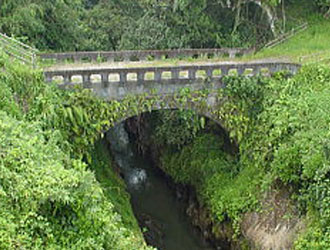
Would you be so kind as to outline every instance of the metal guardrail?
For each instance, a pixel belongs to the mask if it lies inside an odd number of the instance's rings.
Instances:
[[[19,41],[4,34],[0,33],[0,48],[2,48],[5,53],[14,58],[22,62],[22,63],[30,65],[35,68],[37,65],[37,56],[38,50],[27,45]]]

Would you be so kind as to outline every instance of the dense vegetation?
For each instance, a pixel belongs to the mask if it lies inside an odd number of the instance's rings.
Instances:
[[[1,96],[0,101],[1,119],[0,147],[1,157],[1,196],[1,233],[0,247],[6,249],[21,247],[33,249],[94,248],[103,249],[125,249],[139,245],[143,248],[140,233],[132,217],[127,198],[118,194],[118,190],[124,190],[121,181],[107,167],[110,161],[100,145],[91,153],[94,142],[99,136],[99,132],[104,126],[108,126],[122,115],[123,110],[140,106],[136,102],[106,103],[94,97],[87,91],[77,90],[72,92],[59,90],[56,86],[44,84],[40,72],[32,72],[27,68],[12,63],[2,56],[1,65],[5,70],[0,74]],[[276,182],[292,190],[292,197],[299,205],[300,215],[308,218],[309,228],[296,243],[296,249],[325,249],[329,244],[329,120],[330,70],[327,66],[304,66],[300,73],[293,78],[286,78],[286,74],[280,74],[272,79],[227,78],[227,88],[218,94],[227,97],[228,102],[221,106],[218,112],[231,136],[240,146],[240,155],[236,158],[223,152],[223,139],[208,133],[204,134],[200,132],[205,126],[205,120],[199,118],[190,112],[179,112],[179,116],[171,114],[160,116],[154,133],[159,143],[170,146],[162,159],[165,170],[178,182],[192,184],[197,188],[200,200],[209,206],[215,221],[231,220],[238,236],[241,214],[257,207],[260,194]],[[89,169],[95,170],[96,177]],[[122,220],[117,211],[123,214]],[[90,162],[89,167],[84,162]]]
[[[109,186],[120,188],[122,185],[111,172],[106,173],[109,178],[108,182],[102,180],[97,172],[98,182],[82,157],[92,162],[89,166],[96,169],[101,169],[104,164],[111,164],[99,158],[97,153],[89,153],[94,142],[99,136],[99,132],[103,126],[110,123],[111,117],[108,113],[98,109],[103,105],[110,113],[115,104],[108,104],[95,98],[87,91],[77,91],[73,92],[61,91],[54,85],[44,84],[41,72],[32,72],[29,68],[13,63],[1,55],[0,64],[2,69],[0,75],[0,187],[0,249],[7,249],[145,249],[141,234],[134,223],[122,219],[116,211],[120,210],[128,201],[128,197],[117,194],[118,200],[114,200],[113,190]],[[130,208],[126,205],[128,213]]]
[[[327,249],[330,245],[330,197],[329,172],[330,168],[329,143],[330,106],[328,101],[330,94],[330,68],[323,66],[306,66],[293,78],[287,79],[285,75],[281,74],[271,80],[263,79],[227,78],[227,89],[219,93],[229,100],[218,111],[223,120],[223,124],[230,132],[231,138],[239,144],[239,155],[233,157],[224,152],[223,138],[206,132],[188,138],[185,134],[179,140],[180,134],[160,133],[158,131],[172,131],[164,128],[165,124],[159,115],[154,134],[167,139],[154,142],[163,142],[162,147],[166,149],[162,154],[161,160],[163,169],[178,182],[193,185],[197,190],[200,202],[210,208],[215,222],[230,221],[235,232],[234,237],[238,236],[241,219],[245,212],[257,209],[259,201],[269,188],[283,188],[289,190],[302,218],[306,217],[308,225],[307,230],[295,243],[296,249]],[[175,118],[182,121],[181,130],[188,126],[178,113]],[[187,141],[187,145],[178,151],[177,142]]]
[[[111,167],[111,159],[102,145],[95,142],[102,137],[102,133],[124,117],[129,117],[150,110],[157,97],[128,97],[120,102],[116,101],[108,102],[94,96],[90,90],[76,89],[69,91],[61,90],[55,85],[45,83],[41,72],[20,64],[1,54],[0,59],[0,132],[0,198],[1,202],[0,221],[0,249],[14,249],[18,248],[37,249],[147,249],[130,207],[128,195],[125,190],[125,186]],[[178,95],[178,100],[184,99]],[[201,99],[205,93],[201,93]]]
[[[0,31],[16,37],[42,50],[66,51],[71,50],[107,50],[130,49],[154,49],[192,47],[192,48],[233,46],[248,47],[267,40],[299,24],[301,20],[297,19],[295,15],[296,6],[301,4],[301,0],[248,0],[168,0],[164,1],[152,0],[82,0],[66,1],[58,0],[54,1],[26,0],[3,0],[0,6]],[[309,12],[321,11],[329,14],[329,0],[314,0],[312,1],[304,1]]]
[[[261,194],[276,184],[289,190],[302,218],[306,220],[307,228],[295,243],[295,249],[328,249],[330,245],[330,185],[329,181],[330,157],[329,111],[330,81],[329,26],[330,0],[301,1],[297,0],[269,0],[265,1],[229,0],[77,0],[73,1],[3,0],[0,7],[0,30],[44,51],[146,49],[197,47],[251,46],[269,39],[293,27],[304,14],[312,25],[308,30],[279,47],[259,53],[254,58],[287,55],[299,62],[321,62],[325,65],[306,65],[293,79],[282,73],[271,79],[256,78],[252,79],[231,77],[227,79],[227,88],[218,94],[228,100],[217,112],[232,139],[239,147],[239,153],[234,156],[224,152],[224,139],[204,130],[207,121],[191,112],[160,113],[153,135],[156,142],[164,147],[162,162],[163,169],[178,182],[196,186],[199,200],[208,206],[215,222],[230,221],[237,237],[243,213],[258,208]],[[108,103],[96,98],[88,90],[61,91],[55,85],[45,85],[41,73],[15,63],[0,54],[0,249],[147,249],[131,210],[123,182],[111,169],[111,157],[105,153],[103,145],[95,142],[101,137],[101,132],[129,112],[132,115],[151,109],[152,101],[143,97]]]

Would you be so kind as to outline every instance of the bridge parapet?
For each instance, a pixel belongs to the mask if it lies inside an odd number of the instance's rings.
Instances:
[[[217,48],[215,49],[185,49],[163,50],[141,50],[133,51],[135,50],[127,51],[107,51],[85,52],[78,52],[56,53],[47,53],[39,54],[39,57],[43,60],[51,60],[55,61],[59,63],[67,61],[71,61],[75,63],[86,61],[91,62],[103,62],[126,61],[138,61],[155,60],[159,60],[165,58],[171,58],[190,57],[194,58],[209,57],[226,57],[233,58],[249,54],[253,52],[253,49],[234,48]]]
[[[44,71],[47,83],[57,79],[62,87],[78,84],[82,84],[86,88],[91,88],[99,95],[108,99],[123,99],[127,94],[136,95],[141,94],[155,90],[160,94],[173,94],[181,88],[186,87],[196,90],[204,88],[215,89],[222,87],[221,78],[231,74],[251,76],[262,74],[270,75],[276,72],[284,70],[288,71],[292,74],[296,73],[301,65],[284,62],[260,62],[238,63],[226,63],[196,65],[188,65],[161,67],[111,68],[88,68]]]
[[[82,83],[87,84],[99,81],[106,83],[119,83],[123,84],[132,82],[145,83],[143,82],[165,81],[174,81],[195,80],[198,78],[208,78],[209,80],[218,79],[230,74],[253,76],[259,74],[272,74],[279,71],[285,70],[295,74],[301,66],[298,64],[283,62],[256,62],[252,63],[221,63],[198,65],[185,65],[177,66],[155,67],[139,67],[123,68],[119,67],[109,68],[89,68],[57,70],[49,70],[44,72],[47,81],[49,82],[62,77],[61,84]]]

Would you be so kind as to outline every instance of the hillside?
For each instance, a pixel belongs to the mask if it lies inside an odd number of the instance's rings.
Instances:
[[[147,250],[156,248],[170,250],[195,250],[166,238],[167,216],[179,207],[182,213],[174,214],[175,223],[190,224],[190,231],[213,249],[265,249],[330,250],[330,21],[327,17],[330,9],[329,1],[323,0],[252,1],[178,0],[129,0],[47,1],[27,0],[23,6],[20,1],[10,0],[0,5],[0,30],[43,51],[54,52],[84,50],[156,49],[219,47],[251,47],[269,40],[302,22],[308,22],[308,28],[273,48],[260,50],[255,54],[232,59],[238,61],[283,59],[302,64],[300,71],[293,75],[280,71],[268,77],[260,75],[252,77],[232,75],[217,79],[226,85],[211,93],[205,90],[192,91],[188,85],[173,97],[176,102],[186,104],[200,98],[205,106],[208,95],[221,101],[210,116],[204,117],[190,109],[182,108],[168,111],[169,103],[158,101],[156,93],[137,96],[128,95],[122,100],[106,100],[96,97],[92,91],[77,86],[69,90],[60,88],[56,83],[45,83],[42,67],[51,67],[46,63],[39,63],[39,68],[33,68],[7,55],[5,46],[0,47],[0,249],[73,250],[95,249],[114,250]],[[169,66],[227,61],[229,58],[208,58],[181,58],[155,61],[119,63],[122,67]],[[167,202],[165,195],[143,168],[148,163],[168,189],[168,194],[174,205],[165,211],[148,196]],[[130,185],[139,183],[144,177],[148,180],[141,186],[148,192],[141,203],[139,197],[144,196],[141,190],[132,191]],[[136,205],[149,205],[159,213],[154,217],[148,213],[137,212]],[[122,158],[130,160],[138,175],[128,176]],[[117,140],[107,136],[110,130],[120,123],[123,130],[117,130]],[[176,241],[191,237],[183,230],[176,234]],[[104,67],[103,63],[87,64],[82,67]],[[175,248],[165,249],[162,244],[166,241]],[[68,63],[52,66],[68,68]],[[154,103],[162,109],[152,111]],[[193,247],[205,250],[196,243]]]

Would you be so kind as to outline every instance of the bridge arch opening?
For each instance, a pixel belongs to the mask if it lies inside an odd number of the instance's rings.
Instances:
[[[204,134],[212,134],[216,137],[224,140],[223,148],[229,156],[236,153],[236,146],[230,141],[228,133],[219,122],[206,115],[200,115],[192,109],[181,110],[177,109],[156,109],[150,112],[144,112],[134,116],[127,117],[107,132],[105,137],[117,166],[117,170],[125,181],[130,194],[132,207],[139,224],[144,230],[144,235],[148,244],[163,249],[176,249],[179,241],[181,249],[218,249],[220,243],[204,237],[202,231],[197,227],[193,226],[189,217],[184,211],[196,201],[196,191],[191,187],[173,181],[170,175],[158,164],[163,150],[167,147],[177,153],[186,146],[192,144],[195,138]],[[227,249],[227,242],[221,242],[222,249]],[[191,202],[189,197],[195,197]],[[180,239],[176,237],[180,235]]]
[[[205,133],[210,133],[221,137],[224,143],[223,148],[226,152],[233,155],[238,153],[238,146],[234,141],[230,139],[229,133],[223,125],[220,120],[214,119],[211,115],[191,109],[176,109],[171,108],[167,109],[155,109],[150,112],[144,112],[138,115],[129,117],[123,121],[126,127],[129,131],[133,141],[135,141],[142,145],[144,140],[149,139],[146,137],[153,137],[152,140],[159,140],[160,143],[169,144],[174,147],[181,148],[193,141],[196,136]],[[141,148],[141,154],[145,153],[146,149]]]

